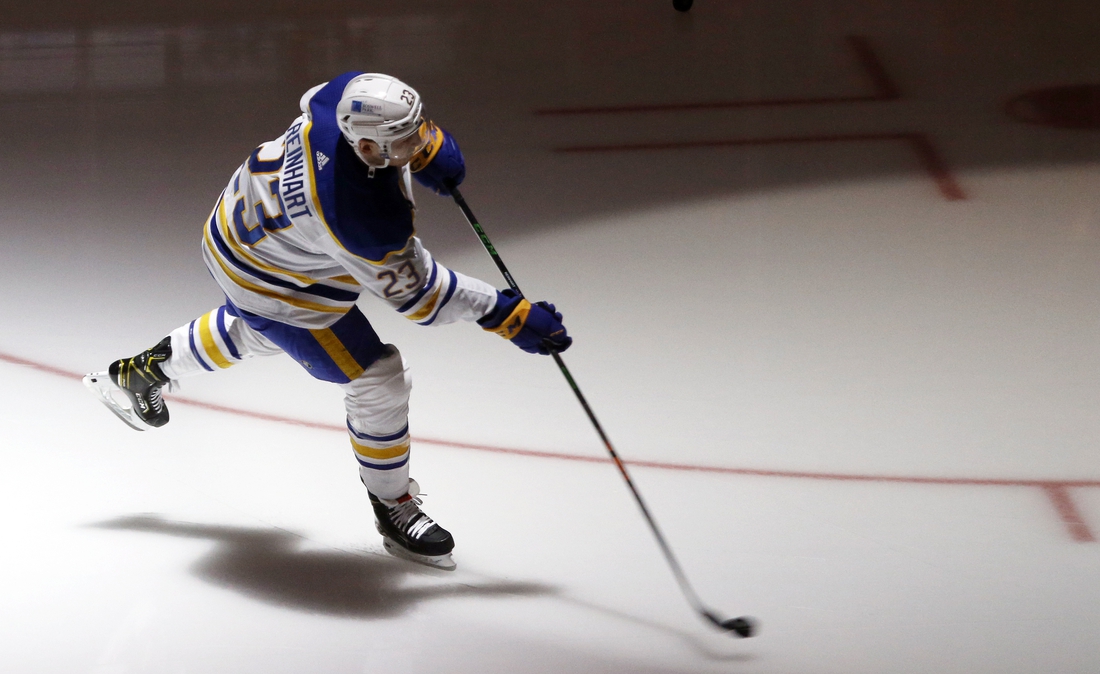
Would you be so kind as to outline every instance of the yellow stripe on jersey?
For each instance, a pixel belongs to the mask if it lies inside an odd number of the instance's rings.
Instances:
[[[343,373],[352,381],[362,375],[364,368],[358,364],[339,339],[329,328],[309,330],[310,332]]]
[[[409,320],[417,321],[425,319],[432,313],[438,300],[442,287],[441,285],[433,294],[430,300],[420,309],[414,313],[406,316]]]
[[[302,139],[302,144],[304,155],[303,159],[305,164],[308,168],[309,176],[310,190],[317,219],[328,228],[331,233],[328,223],[324,215],[319,196],[317,192],[317,185],[316,176],[313,168],[314,164],[313,157],[314,157],[309,138],[309,134],[312,127],[312,121],[309,121],[300,132]]]
[[[209,312],[199,319],[199,331],[202,345],[206,353],[215,363],[219,367],[225,369],[234,365],[222,353],[214,339],[210,326],[213,312]]]
[[[328,313],[337,313],[342,314],[348,311],[348,307],[334,307],[304,300],[275,292],[248,281],[236,274],[221,258],[211,239],[208,229],[204,228],[204,235],[207,245],[211,250],[213,256],[226,276],[237,285],[260,295],[283,302],[294,307]]]
[[[259,270],[275,275],[289,277],[304,286],[316,283],[316,279],[284,269],[271,266],[264,263],[249,253],[237,239],[234,235],[235,229],[231,232],[228,224],[230,219],[226,210],[227,206],[224,196],[220,199],[217,209],[217,223],[222,234],[222,238],[240,258]]]
[[[356,454],[368,459],[383,460],[398,458],[409,451],[410,443],[408,442],[392,447],[386,448],[375,448],[362,445],[352,439],[351,443]]]

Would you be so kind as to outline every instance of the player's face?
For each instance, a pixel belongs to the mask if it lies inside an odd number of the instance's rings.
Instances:
[[[429,140],[428,134],[424,131],[425,125],[420,125],[413,133],[389,143],[389,166],[401,167],[407,164],[418,151],[422,150]],[[359,144],[360,153],[368,165],[379,167],[385,165],[386,156],[382,152],[378,144],[368,139],[360,139]]]

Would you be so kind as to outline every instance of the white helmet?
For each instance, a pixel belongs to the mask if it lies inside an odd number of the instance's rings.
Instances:
[[[421,98],[417,92],[399,80],[384,74],[368,73],[356,77],[349,81],[336,108],[337,122],[345,138],[358,151],[359,139],[368,139],[377,144],[386,167],[389,163],[391,143],[417,132],[423,120],[421,115],[422,107]]]

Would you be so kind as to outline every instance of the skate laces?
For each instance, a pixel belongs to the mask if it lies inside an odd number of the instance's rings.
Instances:
[[[163,410],[165,405],[162,399],[162,393],[166,387],[168,392],[172,392],[178,388],[178,384],[173,380],[170,379],[165,381],[156,381],[150,385],[147,394],[148,401],[155,412],[159,413]]]
[[[162,390],[164,386],[163,384],[153,384],[150,388],[147,396],[151,407],[157,414],[164,409],[164,403],[162,399]]]
[[[433,520],[418,507],[423,503],[418,496],[389,507],[394,525],[403,530],[411,537],[418,538],[435,524]]]

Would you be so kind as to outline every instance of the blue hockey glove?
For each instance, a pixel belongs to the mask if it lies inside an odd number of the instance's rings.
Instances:
[[[555,305],[544,302],[532,304],[513,290],[509,289],[498,293],[497,303],[493,311],[477,321],[485,330],[496,333],[509,340],[528,353],[545,355],[566,350],[573,343],[562,323],[562,314],[556,311]]]
[[[459,186],[465,177],[465,166],[464,159],[458,145],[453,136],[428,120],[426,131],[430,138],[428,144],[414,156],[409,165],[415,179],[421,184],[438,195],[450,196],[449,186]]]

